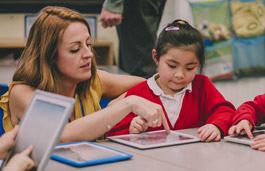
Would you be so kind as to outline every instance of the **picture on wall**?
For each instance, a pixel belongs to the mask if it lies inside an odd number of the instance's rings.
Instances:
[[[88,23],[90,27],[91,31],[91,36],[92,38],[96,38],[97,36],[97,17],[95,16],[84,16]],[[30,29],[37,17],[37,15],[25,15],[25,37],[28,37],[30,30]]]

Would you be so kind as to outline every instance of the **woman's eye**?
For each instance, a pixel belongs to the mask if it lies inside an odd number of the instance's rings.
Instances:
[[[90,48],[91,47],[91,43],[89,43],[85,45],[88,45],[86,46]]]
[[[71,53],[76,53],[80,50],[78,49],[73,49],[75,50],[70,50]]]

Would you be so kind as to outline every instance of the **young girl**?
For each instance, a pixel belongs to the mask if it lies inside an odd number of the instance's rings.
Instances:
[[[255,130],[255,125],[260,125],[264,123],[265,117],[265,94],[261,95],[257,95],[253,101],[248,101],[239,106],[235,113],[235,115],[233,119],[233,123],[234,125],[229,129],[229,133],[230,135],[237,134],[244,135],[242,134],[247,134],[249,138],[253,138],[253,136],[251,132]],[[261,135],[260,135],[255,138],[254,137],[254,141],[251,145],[251,148],[260,150],[261,151],[265,151],[265,134]]]
[[[180,20],[176,20],[165,27],[160,34],[155,47],[152,52],[153,59],[158,67],[158,73],[152,77],[129,90],[126,96],[137,95],[145,98],[162,106],[171,130],[175,130],[188,128],[199,127],[198,132],[202,141],[216,141],[220,140],[222,136],[227,135],[228,129],[231,125],[235,108],[230,102],[226,101],[210,80],[205,75],[196,75],[198,68],[201,72],[204,64],[204,42],[199,32],[191,26],[186,21]],[[109,131],[109,136],[159,130],[163,129],[163,127],[156,127],[152,128],[147,126],[145,119],[138,117],[133,113],[130,113],[117,125]],[[155,120],[152,124],[156,124]]]

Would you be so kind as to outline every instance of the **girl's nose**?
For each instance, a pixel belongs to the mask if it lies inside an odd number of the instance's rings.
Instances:
[[[178,72],[177,70],[174,76],[178,78],[184,78],[184,72],[182,70],[178,70]]]

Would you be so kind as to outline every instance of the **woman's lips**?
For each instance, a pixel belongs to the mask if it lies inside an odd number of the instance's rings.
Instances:
[[[88,63],[86,64],[81,66],[80,68],[85,69],[90,69],[90,63]]]

